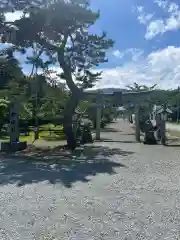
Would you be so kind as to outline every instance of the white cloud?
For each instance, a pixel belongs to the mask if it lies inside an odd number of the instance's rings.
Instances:
[[[151,39],[157,35],[161,33],[161,34],[165,32],[165,26],[164,21],[159,19],[160,20],[157,20],[150,22],[148,26],[147,25],[147,30],[145,36],[146,39]]]
[[[129,49],[128,49],[124,51],[120,52],[122,51],[117,50],[113,51],[112,54],[114,56],[120,59],[124,58],[128,58],[131,62],[132,59],[132,61],[136,61],[139,60],[143,53],[144,52],[140,49],[135,48],[131,48]]]
[[[180,49],[173,46],[170,46],[165,49],[150,53],[148,56],[142,59],[135,62],[132,61],[127,63],[122,66],[110,69],[103,69],[103,73],[102,78],[98,83],[95,88],[105,87],[106,88],[110,88],[114,87],[119,88],[123,88],[136,82],[139,84],[145,84],[150,86],[157,83],[159,87],[164,89],[177,88],[180,84]]]
[[[141,15],[140,16],[139,14],[138,19],[141,24],[146,24],[152,19],[153,15],[154,14],[146,14],[148,15],[143,14]]]
[[[144,12],[144,7],[142,6],[137,6],[137,12],[142,13]]]
[[[163,19],[159,19],[151,20],[153,17],[153,15],[148,13],[148,14],[144,12],[144,8],[143,7],[139,7],[137,8],[137,12],[139,13],[138,17],[138,21],[142,24],[146,24],[147,26],[147,30],[145,36],[146,39],[151,39],[160,34],[163,34],[168,31],[178,30],[180,27],[180,10],[179,6],[175,3],[171,2],[170,4],[168,1],[160,0],[155,0],[155,2],[167,15],[167,17]]]
[[[11,22],[15,22],[13,21],[17,20],[21,18],[23,14],[22,11],[17,11],[13,13],[9,12],[5,14],[6,21]]]
[[[112,55],[118,58],[122,58],[124,56],[123,53],[122,53],[118,50],[114,50],[112,54],[114,54]]]
[[[138,21],[142,24],[146,24],[152,19],[153,15],[154,14],[146,14],[144,10],[144,7],[142,6],[138,6],[136,10],[137,14],[138,12],[138,18],[137,16]]]
[[[132,85],[135,81],[136,82],[141,85],[145,85],[150,86],[157,84],[159,88],[168,89],[173,88],[177,88],[180,84],[180,47],[170,46],[164,49],[150,53],[149,55],[145,57],[142,54],[141,57],[137,57],[135,62],[131,57],[131,60],[120,66],[115,68],[104,69],[100,69],[97,71],[103,71],[102,78],[96,85],[93,89],[102,88],[124,88],[128,85]],[[55,74],[62,72],[58,65],[50,67],[55,72],[50,75],[58,81],[60,79]],[[138,49],[130,49],[125,52],[135,52],[144,53]],[[61,82],[65,82],[62,79]]]
[[[168,2],[163,0],[155,0],[154,2],[161,8],[166,9],[168,5]]]
[[[136,61],[140,60],[140,59],[142,56],[144,52],[140,49],[135,48],[131,48],[127,50],[126,49],[126,53],[131,55],[131,59],[132,61]]]

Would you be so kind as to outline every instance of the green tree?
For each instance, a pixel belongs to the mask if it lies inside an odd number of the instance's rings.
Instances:
[[[66,103],[68,99],[68,93],[65,91],[64,90],[62,85],[60,83],[55,84],[57,85],[47,84],[46,89],[46,94],[42,100],[40,112],[42,117],[48,119],[53,119],[57,118],[62,119],[63,117],[63,113]]]
[[[107,62],[106,51],[113,46],[113,41],[107,38],[106,34],[104,33],[100,36],[90,33],[89,29],[96,21],[99,17],[99,12],[97,13],[92,11],[87,0],[74,0],[68,1],[58,0],[58,1],[48,4],[41,5],[41,9],[32,9],[29,12],[29,17],[25,17],[19,20],[15,21],[14,25],[15,25],[17,29],[16,38],[13,43],[18,46],[25,47],[32,46],[32,42],[35,42],[42,46],[43,49],[49,57],[57,56],[57,61],[62,71],[62,76],[66,81],[66,83],[70,91],[69,100],[65,109],[64,116],[64,128],[67,139],[68,146],[74,149],[74,143],[72,127],[72,117],[79,101],[83,96],[83,92],[84,88],[91,87],[93,83],[97,80],[101,73],[94,73],[92,69],[102,63]]]
[[[129,85],[127,86],[128,90],[137,92],[146,91],[150,91],[155,90],[155,89],[157,86],[157,84],[152,85],[151,87],[144,85],[139,85],[139,84],[135,82],[131,85]]]
[[[9,102],[9,101],[4,99],[0,99],[0,131],[1,131],[4,124],[7,123],[8,118]]]
[[[22,79],[23,75],[22,71],[19,65],[19,62],[14,58],[13,53],[13,52],[9,50],[9,51],[6,52],[6,54],[2,54],[0,57],[0,74],[1,78],[0,83],[0,89],[3,89],[7,87],[9,83],[10,83],[16,79],[18,80]]]
[[[44,0],[33,0],[35,1],[27,0],[4,0],[2,1],[1,2],[0,7],[0,11],[4,13],[5,12],[10,12],[8,11],[15,12],[13,11],[21,10],[21,11],[31,7],[36,7],[42,5],[40,4],[47,2]]]

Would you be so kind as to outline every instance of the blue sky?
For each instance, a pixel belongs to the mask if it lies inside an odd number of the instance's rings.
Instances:
[[[103,72],[102,78],[97,87],[124,87],[135,82],[142,84],[152,85],[156,83],[160,88],[174,88],[180,85],[180,17],[180,2],[177,0],[170,1],[166,0],[117,0],[91,0],[91,5],[94,10],[100,10],[100,18],[91,30],[94,32],[100,32],[105,30],[110,38],[112,38],[115,42],[115,47],[108,52],[108,63],[104,64],[99,67]],[[12,19],[12,15],[7,17]]]
[[[123,87],[136,81],[140,84],[146,84],[150,85],[156,83],[163,88],[174,88],[180,85],[180,30],[180,2],[176,1],[171,1],[153,0],[149,1],[141,0],[128,0],[124,1],[120,0],[113,0],[109,1],[99,0],[92,0],[92,7],[95,9],[100,9],[101,14],[100,18],[93,28],[94,31],[105,30],[111,38],[115,40],[115,45],[113,50],[108,54],[109,62],[101,66],[104,70],[103,79],[99,85],[117,86]]]

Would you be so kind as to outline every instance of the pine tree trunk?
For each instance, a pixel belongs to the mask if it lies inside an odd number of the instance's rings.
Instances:
[[[58,60],[59,64],[63,71],[64,79],[66,79],[66,83],[68,87],[70,90],[71,94],[64,113],[64,121],[63,125],[64,129],[64,134],[66,135],[67,141],[67,147],[72,150],[74,150],[76,147],[76,139],[74,135],[72,123],[73,123],[73,116],[75,112],[76,106],[77,108],[78,103],[82,96],[82,90],[80,90],[74,82],[72,76],[71,67],[66,63],[64,55],[64,51],[67,39],[65,39],[65,40],[61,46],[60,50],[58,52]]]
[[[79,101],[79,97],[75,94],[72,94],[69,99],[67,104],[66,107],[64,114],[64,121],[63,125],[64,129],[64,133],[66,137],[67,141],[67,145],[68,149],[74,150],[76,147],[76,139],[74,135],[73,128],[72,123],[73,125],[73,116],[75,112],[75,110],[77,106]]]
[[[33,112],[34,126],[34,141],[38,140],[39,139],[39,135],[38,122],[37,112],[36,105],[37,104],[33,103]]]

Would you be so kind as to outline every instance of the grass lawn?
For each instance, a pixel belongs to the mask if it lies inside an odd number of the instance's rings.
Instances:
[[[62,125],[54,126],[53,124],[49,124],[47,125],[42,125],[39,130],[39,140],[52,141],[61,141],[65,139],[65,137],[63,133],[63,129]],[[24,136],[23,134],[20,134],[20,141],[27,141],[28,143],[32,143],[34,140],[34,136],[33,127],[30,127],[30,131],[28,136]],[[1,135],[3,136],[0,136],[0,142],[9,141],[9,136],[5,136],[8,134]]]

